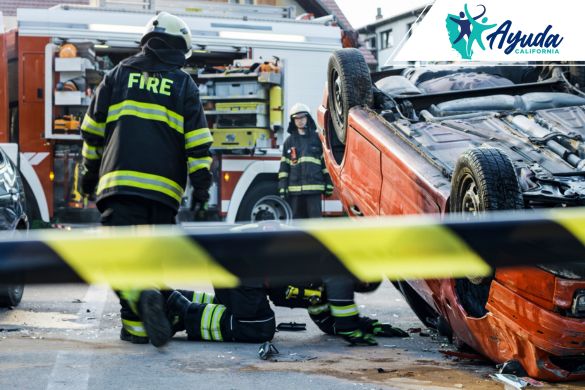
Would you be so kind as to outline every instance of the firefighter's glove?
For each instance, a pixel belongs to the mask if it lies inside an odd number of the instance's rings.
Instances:
[[[329,185],[327,185],[325,190],[324,195],[327,197],[329,197],[333,195],[333,190],[334,190],[333,186]]]
[[[194,188],[192,194],[192,209],[194,209],[195,205],[198,204],[202,204],[206,203],[209,199],[209,191],[208,189],[198,188]]]
[[[97,185],[99,180],[99,174],[88,171],[84,165],[81,165],[80,169],[81,181],[80,185],[81,193],[84,197],[88,197],[94,194]]]
[[[389,324],[376,322],[373,327],[373,335],[381,337],[409,337],[409,334],[400,328],[394,327]]]
[[[373,335],[369,333],[364,332],[358,328],[357,330],[344,332],[338,332],[338,334],[342,336],[345,340],[353,346],[374,346],[378,344]]]
[[[279,195],[282,199],[286,199],[288,196],[288,189],[286,188],[280,188],[279,191]]]
[[[208,202],[200,203],[202,202],[194,202],[192,205],[193,209],[192,210],[194,213],[194,217],[195,221],[207,221]]]
[[[364,316],[359,318],[360,327],[364,332],[373,334],[373,335],[381,337],[409,337],[408,333],[399,328],[391,326],[390,324],[382,323],[377,320],[371,319]]]

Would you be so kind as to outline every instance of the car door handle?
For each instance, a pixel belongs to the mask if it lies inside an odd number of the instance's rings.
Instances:
[[[360,210],[358,206],[354,205],[353,205],[349,207],[351,213],[356,216],[363,216],[363,214]]]

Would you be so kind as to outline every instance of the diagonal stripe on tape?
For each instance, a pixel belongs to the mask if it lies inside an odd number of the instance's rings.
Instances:
[[[160,285],[168,282],[177,283],[212,280],[219,287],[236,287],[239,283],[238,278],[223,268],[196,242],[187,238],[182,230],[170,227],[160,227],[138,226],[140,227],[106,228],[88,231],[84,234],[67,234],[70,232],[44,232],[42,236],[47,245],[86,281],[93,284],[106,283],[116,289]]]
[[[572,208],[569,213],[567,209],[563,210],[551,210],[550,213],[555,220],[572,234],[575,238],[579,240],[582,246],[585,244],[585,208]],[[585,262],[585,256],[583,256],[581,260]]]
[[[445,227],[437,224],[435,219],[422,219],[405,229],[406,224],[399,222],[376,220],[330,224],[327,229],[322,223],[308,223],[305,228],[330,249],[351,272],[363,281],[379,281],[382,274],[392,279],[414,279],[442,277],[462,277],[468,275],[489,275],[492,268],[456,234]]]
[[[1,242],[0,283],[12,283],[25,281],[29,283],[76,282],[84,282],[84,280],[55,252],[45,243],[37,240],[12,239],[13,241]]]
[[[585,238],[582,218],[577,224],[573,218],[560,222],[544,219],[540,220],[528,220],[521,224],[513,224],[502,222],[496,222],[486,225],[457,223],[449,224],[449,228],[486,261],[494,267],[508,266],[512,264],[519,265],[532,265],[550,263],[551,259],[557,262],[585,262],[585,245],[570,231],[581,232],[581,237]]]
[[[351,272],[345,267],[344,263],[337,258],[331,248],[307,232],[289,228],[282,231],[253,231],[215,235],[197,235],[194,240],[229,271],[251,284],[261,284],[268,281],[273,284],[286,284],[319,280],[322,275],[344,275],[351,276]]]

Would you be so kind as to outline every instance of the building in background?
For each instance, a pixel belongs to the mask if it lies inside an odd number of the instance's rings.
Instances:
[[[387,18],[384,18],[379,7],[375,22],[367,25],[359,29],[360,41],[372,54],[375,58],[377,63],[376,67],[369,66],[373,70],[381,70],[386,62],[392,57],[394,53],[404,40],[408,39],[414,28],[416,28],[415,23],[420,16],[428,11],[428,6],[422,6],[407,12]]]

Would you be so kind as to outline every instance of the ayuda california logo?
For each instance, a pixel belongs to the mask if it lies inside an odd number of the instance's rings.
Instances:
[[[462,59],[472,59],[476,45],[482,50],[487,50],[482,37],[485,32],[496,27],[495,31],[491,31],[485,38],[489,45],[489,50],[499,50],[504,49],[505,54],[559,54],[558,47],[565,37],[551,33],[553,26],[549,24],[541,33],[524,33],[520,30],[513,32],[512,27],[512,20],[507,20],[498,26],[496,23],[488,24],[489,19],[486,15],[486,7],[480,3],[470,12],[466,3],[458,15],[448,14],[446,21],[446,26],[451,46],[461,55]]]

